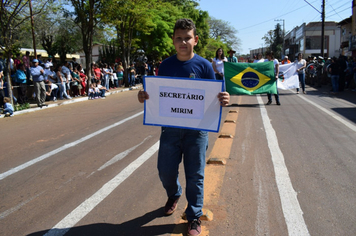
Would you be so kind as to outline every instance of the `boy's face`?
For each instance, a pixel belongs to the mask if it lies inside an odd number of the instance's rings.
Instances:
[[[175,33],[173,37],[173,43],[177,52],[177,59],[181,61],[185,61],[189,60],[193,58],[194,54],[193,50],[195,45],[197,45],[198,41],[198,36],[194,36],[194,30],[182,29],[176,29]]]

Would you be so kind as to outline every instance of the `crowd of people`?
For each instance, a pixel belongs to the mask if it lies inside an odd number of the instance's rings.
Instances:
[[[134,86],[138,83],[142,83],[142,77],[146,75],[157,75],[160,63],[149,62],[149,63],[144,62],[132,63],[127,67],[128,84],[124,84],[124,68],[122,62],[114,63],[110,63],[101,61],[92,63],[90,68],[92,76],[89,83],[88,78],[81,64],[77,62],[74,56],[71,61],[66,61],[63,63],[59,63],[50,56],[44,61],[40,54],[35,58],[30,57],[30,53],[28,50],[25,55],[17,54],[15,60],[11,55],[10,66],[10,72],[13,91],[17,90],[13,98],[14,104],[22,105],[29,103],[31,98],[34,98],[38,107],[47,106],[46,101],[53,101],[67,99],[72,99],[73,97],[88,96],[88,99],[105,98],[105,92],[125,86],[130,87]],[[4,113],[5,109],[5,103],[4,98],[9,98],[5,76],[7,73],[7,63],[0,52],[0,108]],[[29,89],[32,85],[34,89]]]

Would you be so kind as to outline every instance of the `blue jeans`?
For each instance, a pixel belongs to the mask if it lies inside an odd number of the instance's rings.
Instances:
[[[277,89],[277,94],[274,94],[276,102],[279,102],[279,95],[278,88],[277,84],[278,80],[276,80],[276,89],[277,87],[276,91]],[[268,101],[271,101],[272,103],[272,94],[268,93],[267,95],[268,97]]]
[[[116,79],[114,79],[114,87],[117,87],[115,88],[119,87],[118,80]]]
[[[158,157],[158,161],[157,165],[160,179],[166,191],[168,197],[175,199],[182,195],[182,188],[178,180],[179,166],[184,156],[184,161],[183,161],[186,180],[186,196],[188,204],[186,211],[187,220],[190,221],[199,218],[202,214],[204,191],[204,172],[206,151],[208,147],[208,133],[205,131],[182,129],[178,128],[162,127]]]
[[[11,114],[9,115],[13,115],[13,110],[9,108],[5,108],[3,111],[4,114],[9,113]]]
[[[132,75],[130,76],[131,78],[129,82],[130,86],[135,86],[135,75]]]
[[[302,74],[298,74],[299,80],[299,81],[301,84],[303,92],[305,91],[305,73],[300,73]],[[299,88],[295,89],[298,91],[296,92],[299,92]]]
[[[63,83],[59,84],[59,88],[60,90],[59,95],[60,99],[64,99],[63,98],[64,95],[67,99],[69,97],[66,92],[66,82],[61,82]]]
[[[339,75],[331,75],[331,79],[333,90],[333,92],[338,92],[339,90]]]
[[[109,89],[109,75],[105,75],[105,86],[108,91]]]

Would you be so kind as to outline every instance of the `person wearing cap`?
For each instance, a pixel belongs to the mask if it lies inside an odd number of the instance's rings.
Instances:
[[[291,62],[292,61],[288,60],[288,56],[285,56],[282,62],[280,63],[283,64],[290,64]]]
[[[39,60],[37,59],[33,59],[33,66],[30,68],[30,72],[33,80],[34,86],[34,91],[36,95],[36,100],[38,107],[48,106],[45,104],[46,92],[45,84],[44,69],[40,66],[39,65]]]
[[[238,63],[238,61],[236,57],[232,55],[237,52],[231,49],[227,52],[229,55],[229,57],[227,57],[227,61],[229,62]]]

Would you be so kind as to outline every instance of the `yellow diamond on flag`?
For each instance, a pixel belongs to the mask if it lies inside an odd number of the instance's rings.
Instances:
[[[238,74],[231,78],[230,81],[242,87],[248,91],[252,92],[265,84],[270,81],[269,77],[261,73],[250,67],[247,67],[246,69],[242,71]]]

